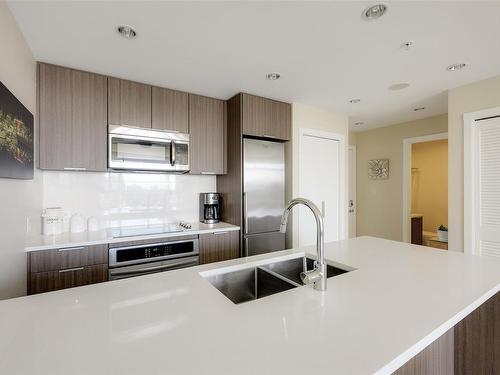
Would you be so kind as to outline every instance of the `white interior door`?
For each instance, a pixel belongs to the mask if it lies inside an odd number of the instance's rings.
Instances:
[[[325,233],[325,242],[339,240],[341,214],[340,213],[340,156],[340,145],[338,140],[306,134],[301,134],[301,141],[299,170],[300,168],[299,196],[310,200],[315,203],[322,212],[324,217]],[[298,240],[299,246],[311,245],[316,243],[316,225],[314,217],[307,207],[298,206]]]
[[[349,238],[353,238],[356,237],[356,213],[357,209],[356,194],[356,150],[355,146],[349,146],[348,153],[348,182],[349,186],[348,191],[348,206],[349,228]]]
[[[472,160],[472,205],[470,205],[472,222],[472,248],[470,252],[482,255],[487,255],[500,257],[500,116],[473,121],[472,127],[472,152],[469,156]],[[465,216],[467,221],[469,216]]]

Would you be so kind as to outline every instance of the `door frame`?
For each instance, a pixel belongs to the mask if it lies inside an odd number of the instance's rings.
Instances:
[[[348,235],[347,228],[348,212],[344,209],[347,205],[346,191],[347,181],[346,167],[347,155],[347,149],[345,143],[346,137],[342,134],[307,128],[299,128],[299,134],[297,166],[298,177],[297,182],[297,194],[294,194],[294,197],[301,197],[300,185],[301,171],[301,161],[300,159],[303,152],[303,142],[304,136],[310,136],[338,141],[339,143],[339,174],[340,178],[339,195],[339,209],[340,213],[339,234],[339,240],[346,239]],[[294,235],[293,240],[294,247],[298,246],[299,236],[299,220],[293,220]]]
[[[410,207],[409,200],[411,196],[411,172],[410,174],[412,157],[411,152],[411,146],[416,143],[428,142],[431,141],[448,139],[448,135],[447,131],[442,133],[439,133],[422,136],[403,139],[403,161],[402,165],[403,185],[402,223],[402,236],[403,242],[410,242],[410,222],[409,218],[410,212]]]
[[[475,121],[491,117],[496,117],[500,116],[500,106],[488,109],[463,114],[464,135],[463,140],[464,153],[463,166],[464,199],[463,216],[464,231],[463,235],[464,245],[464,253],[475,254],[476,233],[475,229],[477,219],[474,207],[478,207],[479,203],[476,191],[475,183],[477,175],[476,164],[477,149],[476,136],[476,132]]]
[[[353,189],[354,213],[355,217],[354,224],[354,233],[356,238],[357,232],[357,221],[356,223],[357,217],[357,150],[356,145],[348,145],[348,151],[352,150],[354,170],[353,177],[353,181],[354,191]],[[348,178],[348,189],[347,200],[349,200],[349,193],[351,189],[351,185],[349,183],[349,175]],[[348,236],[350,235],[349,231],[351,229],[348,224]],[[348,201],[347,203],[348,210],[350,209]],[[347,162],[349,162],[349,154],[348,156]],[[348,221],[349,219],[349,210],[348,212]],[[349,173],[349,170],[346,172]],[[350,224],[350,222],[347,223]]]

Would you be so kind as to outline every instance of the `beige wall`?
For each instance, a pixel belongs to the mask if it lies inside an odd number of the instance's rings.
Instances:
[[[356,145],[357,141],[357,133],[350,131],[348,133],[348,144],[351,145]]]
[[[416,143],[412,145],[411,200],[411,213],[423,214],[424,231],[432,232],[436,232],[437,228],[442,224],[447,226],[448,218],[448,140],[439,140],[428,142]]]
[[[463,114],[467,113],[500,106],[500,75],[492,78],[449,90],[448,95],[449,150],[449,244],[449,248],[458,251],[463,251],[464,220],[463,207],[463,182],[464,178],[463,173]]]
[[[40,174],[35,169],[35,179],[29,181],[0,178],[0,205],[2,209],[0,217],[0,299],[24,295],[26,291],[26,256],[23,250],[28,221],[32,222],[32,231],[39,232],[39,217],[41,206],[41,181]],[[0,69],[0,80],[31,112],[35,114],[36,93],[35,89],[36,75],[36,67],[34,59],[5,2],[0,1],[0,44],[1,48]]]
[[[403,139],[438,133],[447,132],[447,115],[441,115],[424,119],[356,133],[357,149],[357,235],[368,235],[402,241],[402,229],[403,183],[402,178]],[[369,180],[367,172],[368,160],[380,158],[388,158],[390,162],[390,174],[388,180]]]
[[[339,134],[345,138],[346,145],[345,146],[345,171],[347,171],[347,153],[348,131],[348,117],[344,115],[328,111],[300,103],[292,103],[292,140],[288,142],[286,147],[287,165],[292,167],[287,172],[287,193],[286,191],[287,200],[298,196],[299,178],[298,172],[299,166],[299,129],[303,128],[312,129]],[[291,228],[293,228],[293,239],[289,230],[287,236],[287,247],[291,247],[298,243],[297,238],[297,223],[292,221]],[[347,194],[347,179],[344,175],[344,187]]]

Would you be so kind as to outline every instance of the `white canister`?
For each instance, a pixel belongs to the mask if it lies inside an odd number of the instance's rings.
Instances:
[[[77,213],[76,213],[71,216],[70,223],[70,232],[73,233],[77,233],[84,232],[86,229],[86,223],[84,218],[81,214]]]
[[[45,235],[55,235],[63,233],[64,229],[64,219],[66,214],[61,207],[50,207],[52,208],[47,208],[43,210],[42,217],[42,233]]]
[[[95,217],[89,217],[87,221],[87,230],[90,232],[94,232],[99,230],[99,220]]]

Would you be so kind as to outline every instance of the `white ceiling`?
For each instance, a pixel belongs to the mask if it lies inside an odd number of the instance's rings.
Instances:
[[[9,6],[37,60],[63,65],[225,99],[241,91],[292,102],[300,102],[349,115],[351,124],[361,120],[366,124],[352,129],[362,130],[430,116],[447,112],[447,89],[500,74],[500,2],[458,1],[427,2],[419,1],[389,2],[390,10],[383,18],[368,23],[361,18],[362,9],[374,2],[285,2],[281,1],[211,2],[110,1],[106,2],[72,1],[43,1],[9,1]],[[138,30],[138,38],[126,41],[113,30],[118,24],[130,24]],[[445,66],[463,61],[469,66],[462,71],[448,72]],[[407,81],[411,87],[401,91],[388,91],[388,85]],[[267,72],[279,71],[283,78],[273,83],[265,78]],[[401,43],[409,40],[414,41],[414,47],[408,51],[400,48]],[[349,104],[351,98],[361,98],[360,104]],[[418,106],[425,106],[427,110],[416,112],[412,110]]]

